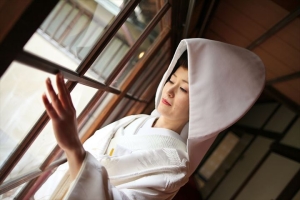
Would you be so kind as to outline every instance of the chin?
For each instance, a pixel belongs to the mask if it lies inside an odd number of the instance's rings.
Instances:
[[[167,115],[167,109],[166,111],[167,108],[162,107],[164,106],[159,105],[157,108],[157,110],[160,114],[164,116]]]

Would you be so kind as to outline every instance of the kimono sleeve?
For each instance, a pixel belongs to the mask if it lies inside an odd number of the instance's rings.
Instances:
[[[130,188],[130,187],[120,189],[115,187],[111,183],[106,169],[99,161],[106,156],[98,152],[104,152],[113,134],[118,128],[123,127],[127,125],[135,119],[141,116],[146,116],[144,115],[134,116],[126,117],[103,128],[99,130],[83,144],[86,151],[86,156],[78,173],[75,179],[71,184],[67,193],[66,194],[64,199],[79,200],[85,199],[89,200],[100,199],[106,200],[113,199],[120,200],[139,199],[137,200],[146,199],[168,199],[176,194],[173,190],[171,193],[159,190],[161,189],[148,187],[147,186],[137,187]],[[141,181],[144,183],[154,182],[151,177],[143,177]]]
[[[104,200],[128,200],[137,199],[135,200],[150,199],[154,200],[157,199],[171,199],[177,192],[177,190],[171,192],[161,191],[154,188],[149,187],[129,188],[120,189],[115,187],[110,183],[108,175],[106,169],[96,159],[87,151],[85,159],[78,174],[76,178],[72,183],[64,199],[71,200],[80,200],[84,199],[91,200],[95,199]],[[156,176],[152,177],[143,177],[143,183],[147,183],[149,181],[153,183],[161,178]]]
[[[69,189],[64,199],[80,200],[85,199],[122,199],[118,192],[110,183],[109,180],[108,175],[105,168],[87,151],[85,159],[77,176],[75,180],[71,184]]]

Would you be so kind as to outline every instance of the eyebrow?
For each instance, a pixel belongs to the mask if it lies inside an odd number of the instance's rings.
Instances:
[[[182,81],[188,84],[188,81],[187,81],[183,79],[182,80]],[[177,78],[176,74],[174,72],[173,75]]]

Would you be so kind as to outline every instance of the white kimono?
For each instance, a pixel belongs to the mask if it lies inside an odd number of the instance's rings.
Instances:
[[[72,184],[67,195],[68,199],[166,199],[170,199],[175,195],[179,188],[185,184],[188,180],[187,172],[188,166],[188,158],[186,144],[186,138],[184,139],[174,132],[166,129],[151,127],[155,118],[147,115],[136,115],[123,118],[123,119],[109,125],[98,131],[90,138],[85,142],[84,147],[88,152],[78,175]],[[111,157],[108,152],[112,152],[114,148]],[[114,143],[114,145],[109,144]]]
[[[186,39],[181,41],[176,51],[168,69],[162,79],[156,94],[156,108],[160,101],[163,87],[182,53],[186,50],[188,55],[189,99],[189,121],[180,134],[160,129],[151,128],[151,118],[146,115],[139,115],[126,117],[96,132],[84,145],[88,153],[75,180],[71,185],[65,199],[83,199],[87,200],[94,199],[135,199],[139,200],[146,199],[171,199],[181,187],[187,182],[189,177],[195,170],[218,134],[230,126],[243,116],[255,102],[263,89],[265,76],[263,63],[254,53],[242,48],[214,41],[202,39]],[[151,115],[155,118],[161,116],[156,109]],[[149,125],[145,121],[150,120]]]

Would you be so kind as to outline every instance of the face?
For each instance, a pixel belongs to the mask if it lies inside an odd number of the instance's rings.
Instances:
[[[188,75],[188,71],[187,69],[183,67],[179,67],[171,77],[170,79],[165,85],[162,92],[162,97],[159,104],[157,109],[162,116],[167,118],[171,120],[177,120],[183,122],[188,122],[189,116],[189,92]]]

